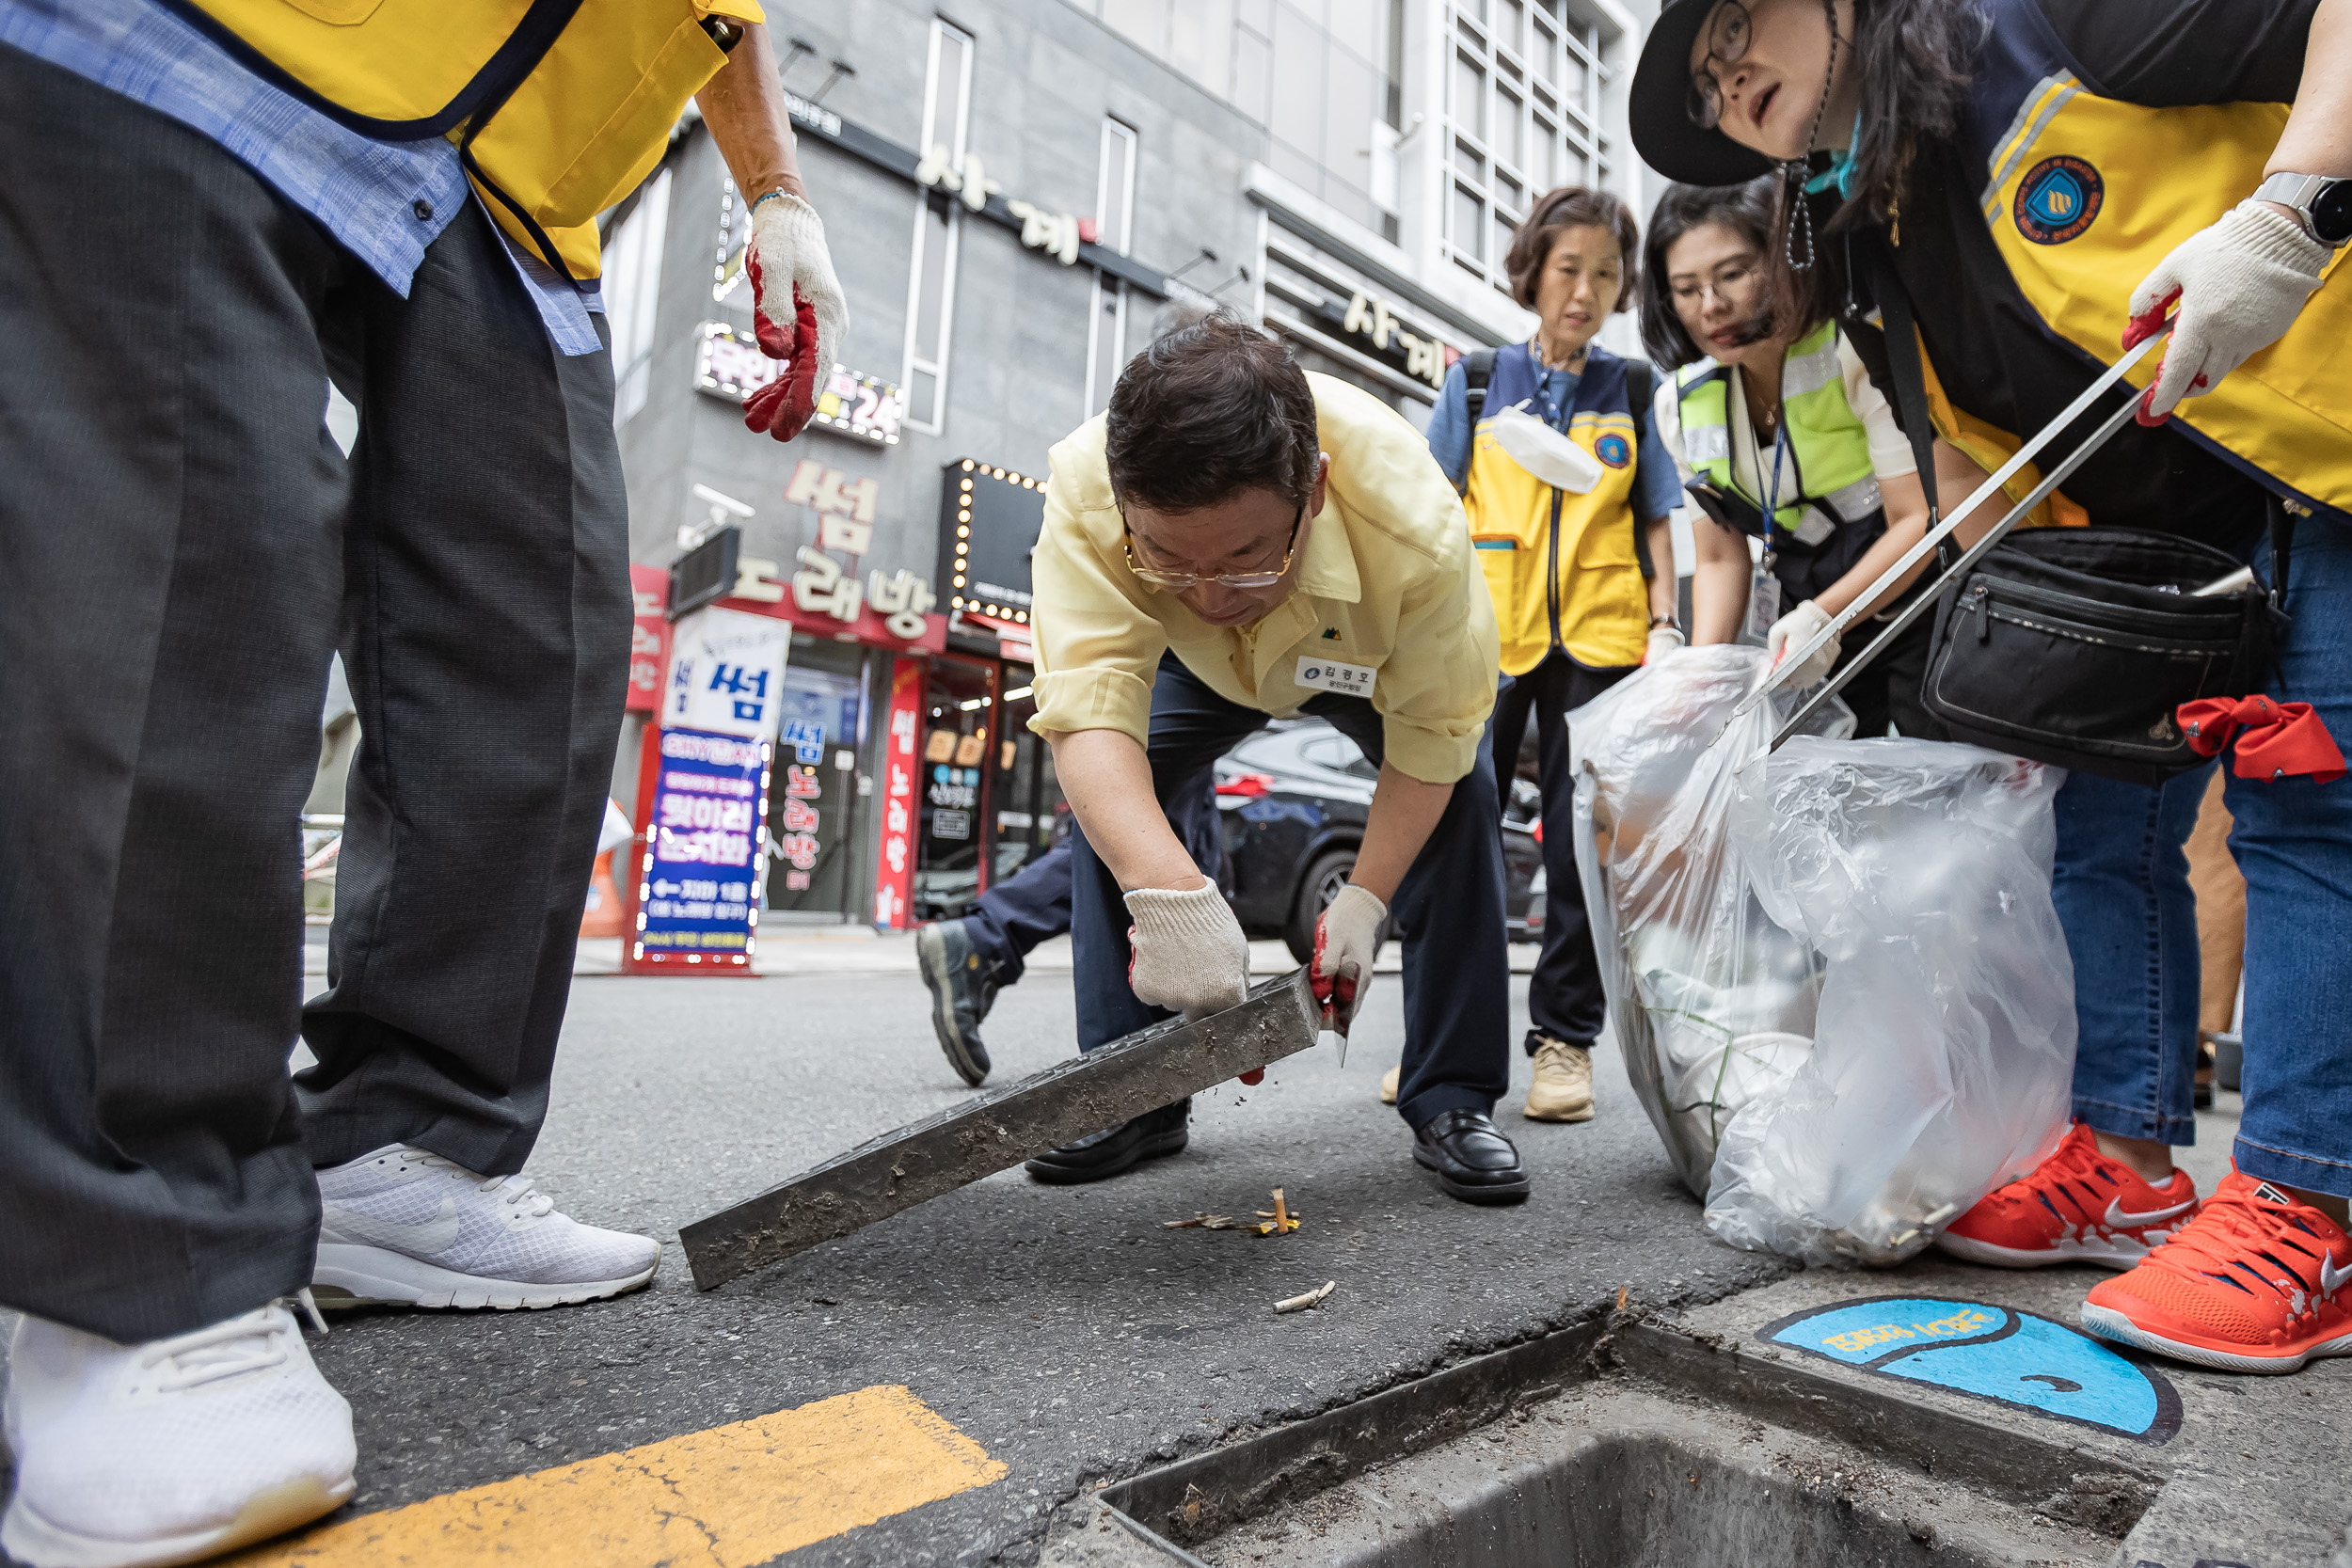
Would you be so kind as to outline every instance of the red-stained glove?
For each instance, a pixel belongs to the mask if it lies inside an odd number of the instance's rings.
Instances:
[[[2216,755],[2236,738],[2233,770],[2239,778],[2269,782],[2304,775],[2325,784],[2346,777],[2346,763],[2320,715],[2307,703],[2279,703],[2259,695],[2236,699],[2206,699],[2179,705],[2176,716],[2191,749],[2202,756]]]
[[[753,395],[745,404],[746,427],[788,442],[807,425],[834,361],[847,322],[846,304],[827,249],[822,223],[810,206],[795,195],[785,193],[759,199],[753,212],[753,234],[743,265],[753,286],[756,338],[766,356],[788,362],[779,374]]]
[[[1372,979],[1381,926],[1389,913],[1384,902],[1352,881],[1342,889],[1318,922],[1311,976],[1311,991],[1325,1008],[1325,1025],[1344,1037]]]

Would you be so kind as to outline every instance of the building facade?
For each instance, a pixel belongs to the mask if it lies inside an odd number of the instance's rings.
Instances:
[[[1049,448],[1105,404],[1120,369],[1178,300],[1211,300],[1266,322],[1310,366],[1367,386],[1421,426],[1449,364],[1464,351],[1521,337],[1533,324],[1502,286],[1501,248],[1532,195],[1568,179],[1604,183],[1641,202],[1641,173],[1624,134],[1622,96],[1640,29],[1617,5],[1568,0],[981,0],[937,11],[914,0],[868,0],[773,24],[806,182],[826,227],[852,318],[816,424],[788,445],[745,430],[739,405],[773,369],[754,345],[750,284],[739,274],[749,214],[707,134],[690,114],[652,179],[606,216],[606,287],[641,610],[631,725],[615,768],[615,797],[634,802],[644,715],[659,698],[666,567],[724,528],[740,531],[736,592],[720,602],[794,623],[768,834],[767,920],[900,924],[949,915],[1050,843],[1061,804],[1045,751],[1029,734],[1028,553],[1038,527]],[[892,793],[893,733],[916,762],[913,799]]]

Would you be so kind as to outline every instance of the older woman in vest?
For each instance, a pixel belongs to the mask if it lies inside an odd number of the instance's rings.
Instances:
[[[1449,372],[1428,431],[1432,452],[1461,494],[1501,633],[1501,689],[1491,725],[1498,760],[1518,755],[1531,712],[1536,721],[1548,897],[1544,944],[1530,988],[1532,1082],[1523,1115],[1540,1120],[1584,1121],[1593,1116],[1590,1051],[1606,1009],[1572,850],[1566,714],[1640,666],[1651,646],[1680,644],[1668,514],[1678,501],[1678,479],[1649,416],[1652,367],[1617,356],[1594,341],[1609,315],[1630,308],[1638,279],[1639,234],[1631,211],[1608,193],[1565,186],[1538,199],[1516,234],[1506,259],[1515,298],[1539,318],[1529,341],[1470,356]]]
[[[1736,641],[1744,630],[1765,640],[1776,658],[1846,610],[1927,529],[1928,508],[1912,451],[1890,407],[1829,315],[1805,297],[1774,299],[1764,287],[1765,261],[1774,229],[1778,181],[1770,177],[1740,186],[1671,186],[1654,209],[1642,267],[1641,315],[1645,345],[1659,364],[1675,367],[1657,394],[1657,428],[1696,505],[1693,644]],[[1903,735],[1939,736],[1942,729],[1921,707],[1917,688],[1931,623],[1921,618],[1891,651],[1842,689],[1863,736],[1885,736],[1891,720]],[[1793,679],[1798,686],[1816,684],[1861,649],[1857,636],[1844,651],[1825,646]]]
[[[1671,0],[1646,41],[1631,95],[1632,135],[1648,164],[1684,182],[1726,183],[1779,169],[1821,196],[1821,212],[1797,207],[1788,261],[1824,269],[1842,301],[1860,261],[1912,308],[1928,368],[1939,488],[1956,498],[2145,338],[2170,325],[2159,370],[2134,372],[2139,411],[2052,497],[2095,527],[2176,534],[2246,560],[2290,616],[2258,722],[2305,721],[2283,700],[2306,703],[2338,736],[2352,733],[2352,387],[2341,361],[2352,321],[2352,271],[2330,263],[2352,233],[2352,0]],[[2203,1201],[2169,1150],[2191,1140],[2199,951],[2182,850],[2206,781],[2193,769],[2158,787],[2074,772],[2058,798],[2055,891],[2076,973],[2075,1127],[2048,1161],[1953,1223],[1946,1247],[2006,1267],[2079,1260],[2128,1271],[2090,1291],[2080,1320],[2092,1334],[2217,1369],[2288,1373],[2316,1355],[2352,1354],[2352,786],[2328,746],[2266,768],[2239,750],[2226,790],[2247,887],[2244,1102],[2232,1171]],[[2263,534],[2295,518],[2290,573]]]

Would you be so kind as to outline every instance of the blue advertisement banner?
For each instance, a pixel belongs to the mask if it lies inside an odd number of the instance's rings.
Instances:
[[[728,966],[747,966],[754,951],[764,861],[761,851],[762,825],[766,819],[771,750],[767,740],[671,728],[660,733],[659,768],[641,882],[635,956]]]

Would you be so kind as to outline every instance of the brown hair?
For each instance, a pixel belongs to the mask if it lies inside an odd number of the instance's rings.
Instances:
[[[1616,311],[1630,309],[1637,293],[1640,271],[1640,234],[1633,213],[1619,198],[1608,192],[1571,186],[1558,188],[1538,198],[1515,233],[1504,261],[1513,298],[1525,309],[1535,309],[1539,277],[1558,237],[1571,228],[1590,226],[1612,231],[1619,243],[1624,272]]]
[[[1311,492],[1318,473],[1319,438],[1315,405],[1303,372],[1273,337],[1221,310],[1159,337],[1127,364],[1112,392],[1107,414],[1106,459],[1112,489],[1120,503],[1169,514],[1191,513],[1221,502],[1248,488],[1265,488],[1302,505]]]

